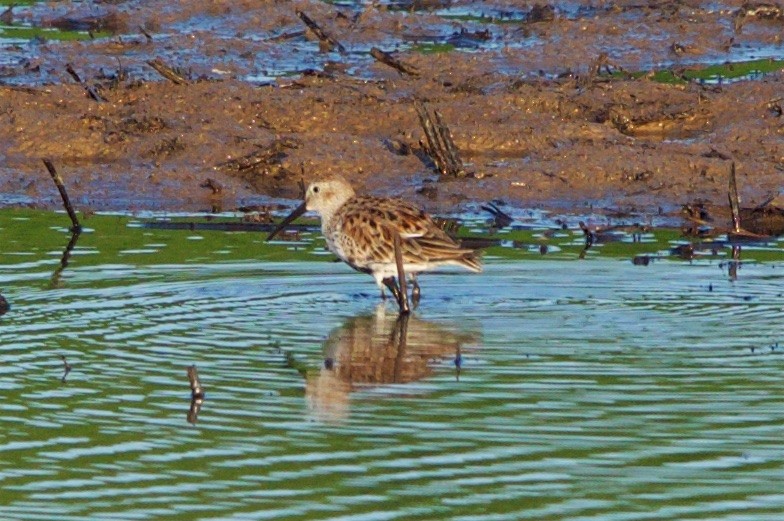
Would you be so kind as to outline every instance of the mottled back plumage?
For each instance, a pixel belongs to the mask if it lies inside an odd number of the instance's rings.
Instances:
[[[322,230],[331,250],[353,267],[361,271],[373,271],[387,264],[389,276],[396,273],[393,239],[393,233],[398,233],[401,239],[403,262],[407,272],[414,273],[427,270],[442,264],[461,265],[473,271],[482,271],[474,250],[464,249],[435,224],[425,212],[402,200],[363,196],[355,196],[344,203],[332,217],[323,221]]]

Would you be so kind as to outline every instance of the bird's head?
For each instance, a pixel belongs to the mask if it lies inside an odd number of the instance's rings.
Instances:
[[[305,202],[306,210],[311,211],[315,211],[323,217],[328,217],[335,213],[343,204],[355,195],[354,190],[348,182],[341,178],[332,178],[311,183],[308,187],[305,194]]]
[[[355,195],[354,190],[348,182],[341,178],[332,178],[313,182],[307,187],[304,198],[304,202],[300,205],[271,232],[267,239],[272,239],[290,223],[307,211],[314,211],[320,215],[324,221],[329,221],[342,205]]]

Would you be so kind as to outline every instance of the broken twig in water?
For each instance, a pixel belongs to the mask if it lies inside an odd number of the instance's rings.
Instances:
[[[297,9],[296,14],[302,21],[316,36],[326,47],[328,50],[337,49],[342,54],[346,53],[345,47],[333,37],[327,33],[312,19],[303,12],[298,10]]]
[[[578,258],[582,260],[586,257],[587,252],[593,245],[595,241],[596,237],[595,233],[591,230],[588,227],[583,221],[581,221],[578,223],[585,236],[585,245]]]
[[[187,374],[189,381],[192,393],[192,399],[204,399],[205,395],[204,390],[199,379],[197,370],[195,365],[192,365],[187,368]]]
[[[61,177],[55,168],[51,160],[47,159],[42,160],[59,191],[65,208],[73,224],[71,231],[76,232],[80,232],[82,228],[71,203]]]
[[[737,188],[735,163],[732,162],[730,171],[728,195],[732,222],[732,229],[728,234],[728,238],[739,237],[746,239],[762,239],[769,238],[764,234],[757,233],[757,231],[763,231],[769,234],[773,231],[770,226],[761,228],[755,217],[762,217],[765,212],[755,212],[753,209],[746,213],[746,217],[750,217],[752,225],[756,231],[750,231],[742,227],[741,216],[740,201]],[[771,214],[767,217],[775,219],[774,214]]]
[[[61,383],[65,383],[68,375],[71,371],[72,370],[72,366],[68,363],[65,356],[61,354],[61,359],[64,365],[64,373],[61,379]]]
[[[444,175],[455,177],[465,177],[466,173],[463,164],[458,155],[456,146],[453,141],[451,132],[443,120],[442,116],[437,110],[433,111],[436,122],[434,123],[426,106],[419,102],[415,102],[415,108],[428,143],[422,145],[426,152],[432,159],[438,172]]]
[[[459,381],[463,360],[461,352],[461,347],[458,343],[456,350],[454,361],[455,368],[456,372],[455,373],[456,381],[460,382]]]
[[[10,309],[10,305],[6,299],[1,293],[0,295],[0,316],[1,316],[7,313]]]
[[[165,64],[161,58],[158,57],[153,60],[148,61],[147,63],[162,76],[177,85],[186,85],[190,83],[184,76],[174,69]]]
[[[11,5],[4,11],[0,15],[0,22],[6,25],[12,25],[14,17],[12,11],[15,5]]]
[[[739,198],[736,181],[736,173],[735,162],[732,161],[729,178],[729,190],[728,195],[732,219],[732,229],[736,234],[741,232],[740,211]]]
[[[376,47],[371,47],[370,53],[373,58],[382,63],[397,70],[402,74],[407,74],[413,76],[419,76],[419,72],[414,66],[408,65],[395,58],[390,54]]]
[[[490,229],[492,234],[493,233],[508,226],[513,222],[513,218],[501,210],[493,203],[489,203],[486,205],[482,205],[480,208],[490,213],[493,217],[493,222]]]
[[[91,98],[98,102],[105,102],[108,100],[101,95],[100,95],[94,87],[86,84],[76,72],[69,62],[66,66],[66,70],[76,82],[82,86]]]
[[[198,419],[198,415],[205,399],[205,395],[204,390],[200,383],[196,367],[195,365],[192,365],[187,368],[187,373],[192,393],[191,401],[188,414],[187,415],[187,421],[192,424],[196,423]]]

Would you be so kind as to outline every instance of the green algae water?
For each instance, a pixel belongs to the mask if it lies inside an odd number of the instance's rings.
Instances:
[[[12,520],[157,519],[480,519],[583,520],[780,519],[784,498],[780,483],[784,470],[784,357],[784,259],[780,241],[744,248],[737,266],[725,249],[707,250],[688,261],[670,254],[682,241],[676,231],[657,230],[592,247],[580,261],[584,240],[581,231],[530,229],[499,232],[501,243],[487,250],[485,274],[448,271],[421,276],[423,302],[408,320],[399,320],[391,303],[381,304],[373,280],[333,261],[306,232],[298,241],[266,244],[264,233],[148,228],[131,217],[97,215],[84,222],[88,229],[72,242],[65,215],[16,209],[0,211],[0,291],[11,307],[0,319],[0,518]],[[186,367],[196,365],[207,399],[194,411]],[[642,254],[651,260],[645,266],[631,261]]]

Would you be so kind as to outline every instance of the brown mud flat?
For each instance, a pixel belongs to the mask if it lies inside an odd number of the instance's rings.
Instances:
[[[617,37],[624,10],[608,8],[601,15],[577,21],[557,16],[523,26],[525,36],[551,42],[552,53],[500,46],[480,52],[423,53],[406,50],[391,54],[419,74],[404,74],[369,57],[368,47],[395,37],[402,41],[428,27],[428,13],[402,18],[406,13],[367,7],[352,14],[344,8],[318,2],[215,2],[187,3],[130,2],[92,6],[110,18],[118,31],[143,26],[151,39],[138,33],[87,42],[48,43],[34,61],[47,81],[8,84],[15,68],[6,66],[0,91],[0,200],[53,208],[60,202],[40,159],[46,157],[56,164],[79,210],[232,210],[247,203],[299,197],[299,181],[340,174],[362,191],[410,198],[434,212],[457,212],[467,204],[493,200],[520,207],[553,207],[579,214],[595,208],[653,214],[678,211],[681,204],[695,202],[726,205],[729,165],[735,161],[743,206],[753,206],[776,197],[784,184],[784,75],[779,72],[758,80],[719,85],[665,84],[648,79],[595,74],[606,38]],[[710,15],[693,6],[688,22],[670,12],[688,5],[665,3],[649,7],[642,19],[652,38],[644,30],[626,34],[627,54],[621,45],[612,52],[612,66],[621,71],[645,66],[644,56],[717,52],[732,37],[765,40],[783,26],[746,23],[740,36],[732,32],[734,5]],[[242,61],[223,60],[222,55],[241,56],[267,51],[278,41],[298,38],[313,50],[309,56],[324,66],[260,85],[241,76]],[[469,175],[454,180],[435,173],[420,144],[425,138],[414,106],[417,101],[442,113]],[[224,17],[237,36],[229,38],[207,30],[179,36],[173,27],[198,15]],[[295,13],[306,11],[349,49],[348,54],[318,51],[318,43]],[[170,66],[180,65],[176,52],[189,56],[183,85],[163,80],[146,64],[161,55]],[[78,20],[80,5],[68,3],[57,15]],[[73,82],[65,71],[68,62],[91,89]],[[514,29],[491,27],[495,38],[514,38]],[[252,27],[268,37],[260,42],[242,37]],[[19,66],[18,75],[30,73],[30,62]],[[690,45],[668,46],[668,36]],[[88,89],[106,101],[96,101]]]

